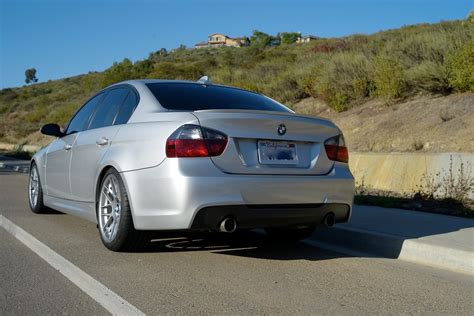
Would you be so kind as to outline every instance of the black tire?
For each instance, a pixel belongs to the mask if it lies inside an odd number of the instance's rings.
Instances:
[[[99,234],[105,247],[113,251],[132,251],[142,249],[149,241],[149,233],[142,231],[137,231],[134,227],[134,225],[128,197],[123,181],[119,173],[114,168],[109,168],[102,178],[98,190],[96,207],[96,211],[99,231]],[[117,230],[114,236],[108,239],[104,231],[105,223],[103,223],[105,214],[100,220],[101,194],[105,182],[112,177],[116,178],[119,188],[120,194],[120,216],[118,220],[118,225]]]
[[[265,230],[268,237],[274,240],[277,240],[283,242],[295,242],[309,238],[313,233],[316,227],[312,226],[302,228],[286,227],[265,228]]]
[[[40,179],[38,170],[35,162],[33,162],[30,167],[28,186],[28,199],[30,208],[33,213],[39,214],[46,213],[50,211],[50,209],[43,205],[43,193]],[[36,172],[37,185],[35,185],[36,195],[37,193],[36,203],[32,195],[34,194],[32,185],[33,185],[34,172]]]

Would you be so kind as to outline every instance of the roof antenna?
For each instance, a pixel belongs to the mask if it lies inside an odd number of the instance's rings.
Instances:
[[[208,85],[212,83],[209,79],[210,78],[206,75],[204,76],[202,76],[197,82],[204,85]]]

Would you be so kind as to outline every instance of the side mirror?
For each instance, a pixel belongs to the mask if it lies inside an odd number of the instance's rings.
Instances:
[[[64,136],[64,134],[61,130],[58,124],[52,123],[44,125],[41,129],[40,132],[45,135],[60,137]]]

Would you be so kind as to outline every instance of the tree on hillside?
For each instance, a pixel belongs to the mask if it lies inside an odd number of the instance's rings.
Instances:
[[[103,80],[102,84],[104,87],[109,85],[115,83],[126,80],[134,79],[135,77],[134,70],[134,66],[130,59],[125,58],[121,63],[114,62],[112,66],[105,71],[103,75]]]
[[[272,36],[263,32],[256,30],[255,31],[254,29],[253,34],[250,39],[251,45],[257,47],[263,47],[267,46],[271,43],[272,39]]]
[[[282,32],[281,34],[280,32],[281,43],[284,44],[288,44],[295,43],[300,35],[300,33],[294,32]]]
[[[167,55],[168,52],[167,52],[166,48],[161,48],[158,52],[158,53],[160,56],[164,56]]]
[[[32,84],[37,82],[39,80],[36,78],[36,74],[37,70],[34,68],[30,68],[25,71],[25,80],[26,84]]]

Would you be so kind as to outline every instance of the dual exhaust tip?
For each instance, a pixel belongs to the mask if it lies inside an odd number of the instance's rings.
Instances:
[[[236,231],[237,229],[237,222],[235,218],[231,217],[226,217],[220,222],[219,227],[219,231],[221,232],[228,233],[232,233]],[[322,224],[326,227],[330,227],[334,226],[336,222],[335,215],[335,214],[331,212],[332,213],[327,213],[324,217],[322,221]]]
[[[325,215],[322,222],[325,227],[330,227],[334,226],[336,222],[335,215],[334,213],[330,212]]]
[[[232,217],[226,217],[220,222],[219,229],[220,232],[231,233],[235,232],[237,228],[237,221]]]

